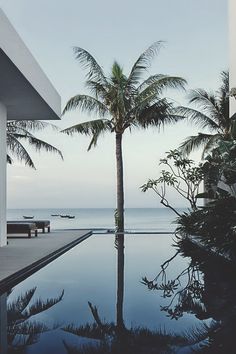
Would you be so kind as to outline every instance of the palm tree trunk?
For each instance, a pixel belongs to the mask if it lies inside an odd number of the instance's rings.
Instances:
[[[117,232],[124,232],[124,193],[123,172],[123,168],[122,147],[122,133],[116,133],[116,157],[117,177],[117,228]]]
[[[121,331],[124,327],[123,314],[124,284],[124,234],[122,234],[124,231],[124,194],[123,171],[122,146],[122,133],[116,133],[116,153],[117,175],[117,226],[116,224],[118,234],[116,236],[116,245],[118,254],[117,255],[117,293],[116,316],[116,321],[117,329]]]

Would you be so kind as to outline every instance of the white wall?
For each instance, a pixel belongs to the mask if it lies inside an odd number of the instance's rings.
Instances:
[[[61,99],[59,95],[41,68],[24,43],[9,21],[4,13],[0,8],[0,47],[4,52],[21,72],[25,78],[29,81],[32,86],[60,118],[61,115]]]
[[[230,61],[229,65],[230,79],[230,88],[236,87],[236,0],[229,0],[229,40],[230,58],[229,56]],[[235,112],[236,114],[236,99],[234,98],[230,98],[230,112],[232,116]]]

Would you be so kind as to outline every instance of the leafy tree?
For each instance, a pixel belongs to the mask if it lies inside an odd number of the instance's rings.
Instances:
[[[220,139],[226,140],[236,136],[236,126],[234,117],[230,118],[229,111],[229,76],[228,72],[224,71],[221,74],[222,85],[216,92],[208,92],[203,89],[192,90],[189,95],[189,104],[196,104],[199,110],[187,107],[177,107],[177,113],[182,115],[187,118],[198,127],[202,129],[208,129],[209,133],[198,133],[198,135],[194,135],[187,138],[180,146],[180,150],[187,155],[199,147],[203,147],[203,156],[215,146],[216,142]]]
[[[63,158],[62,153],[58,149],[46,142],[36,137],[33,133],[35,131],[40,131],[45,128],[50,127],[57,131],[59,129],[54,125],[46,122],[38,121],[31,121],[24,120],[20,121],[7,121],[7,146],[8,150],[7,161],[8,163],[12,164],[13,161],[11,155],[14,155],[19,161],[24,161],[25,165],[35,169],[34,163],[30,155],[22,143],[22,141],[25,141],[37,151],[45,150],[48,152],[53,152],[59,154],[60,157]]]
[[[159,74],[153,75],[144,80],[142,78],[143,74],[147,72],[151,62],[158,52],[162,42],[157,42],[152,45],[143,53],[140,56],[134,64],[128,76],[126,76],[121,66],[115,61],[109,75],[105,76],[104,71],[92,55],[85,50],[77,47],[74,49],[77,60],[81,63],[83,68],[88,72],[86,78],[86,87],[91,91],[91,96],[80,94],[73,97],[68,101],[64,109],[64,113],[78,108],[83,112],[99,116],[99,119],[97,119],[77,124],[62,131],[68,134],[78,133],[90,136],[92,138],[89,145],[88,150],[93,146],[97,145],[98,138],[105,133],[114,133],[116,141],[117,194],[117,210],[116,215],[117,227],[117,231],[122,233],[124,230],[124,193],[123,170],[122,141],[123,134],[126,130],[133,131],[134,128],[141,128],[145,129],[150,126],[159,128],[168,123],[175,123],[180,117],[172,113],[173,103],[162,96],[163,92],[169,88],[183,88],[185,83],[183,78]]]
[[[166,196],[168,188],[172,188],[183,198],[187,200],[190,204],[192,210],[197,210],[197,197],[199,193],[199,189],[201,184],[203,180],[203,171],[201,165],[195,166],[194,161],[184,157],[178,150],[172,150],[166,153],[166,158],[160,160],[160,165],[164,165],[167,169],[161,171],[161,176],[157,179],[149,179],[148,182],[140,187],[143,192],[150,190],[154,191],[160,199],[161,204],[175,212],[176,215],[181,216],[175,208],[169,204],[168,200]]]

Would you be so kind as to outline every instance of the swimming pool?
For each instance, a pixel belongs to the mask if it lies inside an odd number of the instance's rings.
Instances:
[[[75,345],[85,344],[89,342],[88,338],[75,336],[62,330],[67,325],[79,326],[94,323],[94,317],[89,306],[88,302],[97,307],[99,315],[103,322],[110,323],[116,321],[117,283],[117,252],[114,235],[93,235],[16,286],[8,296],[8,308],[20,295],[24,295],[27,291],[36,287],[28,306],[35,303],[39,297],[43,300],[57,297],[64,292],[61,300],[49,309],[33,316],[27,322],[41,322],[50,329],[38,337],[36,343],[27,347],[27,353],[37,354],[42,353],[46,354],[53,353],[62,354],[67,353],[62,341]],[[123,313],[125,328],[147,328],[154,331],[161,329],[167,332],[181,333],[194,326],[199,326],[202,322],[194,314],[185,313],[176,320],[171,318],[166,311],[161,310],[169,305],[172,297],[163,297],[163,292],[150,290],[142,282],[142,278],[154,279],[160,270],[160,265],[175,254],[175,250],[173,246],[173,235],[130,234],[125,236],[124,261],[124,292]],[[167,269],[167,275],[168,279],[176,278],[188,265],[190,259],[177,256]],[[185,283],[185,274],[180,281]],[[15,338],[16,344],[12,343],[17,346],[17,338]]]

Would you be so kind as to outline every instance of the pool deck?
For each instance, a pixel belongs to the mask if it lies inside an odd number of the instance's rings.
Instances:
[[[56,230],[49,233],[43,233],[39,232],[37,237],[32,236],[31,238],[18,236],[14,237],[11,235],[8,239],[8,245],[4,247],[0,248],[0,293],[2,293],[38,270],[73,247],[87,238],[92,234],[92,230]]]

